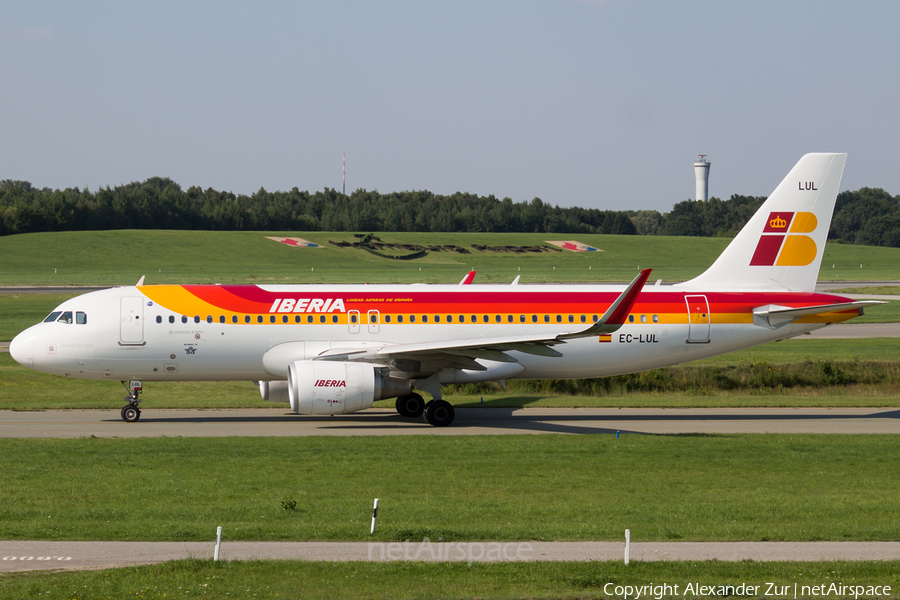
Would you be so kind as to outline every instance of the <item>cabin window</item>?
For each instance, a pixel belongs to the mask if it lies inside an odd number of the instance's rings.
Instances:
[[[489,315],[483,315],[483,322],[485,323],[489,323],[490,319],[489,320]]]
[[[55,311],[57,312],[53,312],[45,318],[43,322],[47,323],[48,322],[55,322],[59,317],[61,313],[61,311]]]
[[[249,315],[245,315],[244,322],[249,324],[251,322],[251,318]]]
[[[659,321],[659,316],[657,315],[653,315],[652,318],[652,320],[654,323],[658,323]]]
[[[641,315],[640,319],[641,323],[646,323],[647,321],[647,316],[645,315]]]
[[[410,315],[410,323],[415,323],[416,319],[415,315]]]
[[[502,320],[501,315],[495,315],[495,322],[497,323],[501,323]]]
[[[440,323],[440,315],[435,315],[435,323]]]
[[[333,315],[332,318],[332,323],[338,323],[338,315]]]
[[[531,319],[533,323],[537,323],[538,321],[538,316],[536,315],[532,315]]]
[[[397,322],[399,323],[403,323],[404,319],[403,320],[403,315],[398,315],[397,318]]]
[[[634,315],[629,315],[628,318],[629,323],[634,323],[635,320]]]
[[[299,315],[295,315],[295,323],[299,324],[302,320],[302,317]]]
[[[520,315],[519,319],[521,324],[526,322],[526,316],[524,315]]]
[[[233,324],[237,324],[238,322],[238,317],[237,315],[233,315],[232,318],[232,322]]]
[[[574,315],[570,314],[568,316],[568,321],[569,323],[573,323],[574,321]]]
[[[427,323],[428,321],[428,317],[427,315],[423,315],[422,317],[422,321],[423,323]]]
[[[464,323],[465,321],[465,316],[463,315],[459,315],[459,321],[460,323]]]
[[[472,314],[470,319],[472,323],[477,323],[477,315]]]
[[[513,315],[507,315],[507,319],[508,323],[513,323]]]
[[[353,313],[355,314],[351,314],[350,320],[352,324],[356,324],[358,321],[358,319],[357,314]],[[310,321],[308,322],[312,322],[312,317],[310,317]]]
[[[543,319],[545,323],[549,323],[550,321],[550,316],[548,315],[544,315],[544,319]]]
[[[320,323],[326,323],[326,317],[325,315],[321,315],[320,318]]]
[[[447,315],[447,323],[451,323],[453,322],[453,318],[452,315]]]
[[[282,322],[284,323],[288,323],[289,319],[290,318],[286,315],[285,314],[282,318]]]
[[[307,318],[307,322],[308,324],[312,324],[314,321],[313,317],[312,315],[308,315]],[[353,322],[355,323],[356,321],[354,320]]]
[[[592,315],[592,320],[595,324],[599,320],[597,315]]]
[[[257,322],[261,324],[262,322],[263,324],[263,317],[262,315],[258,315],[257,318]]]
[[[580,321],[583,323],[587,322],[586,315],[582,314],[581,316],[580,314]]]
[[[556,321],[557,323],[561,323],[562,321],[562,315],[558,315],[560,314],[556,315]]]
[[[182,323],[184,324],[188,323],[188,317],[185,315],[184,314],[181,318]]]
[[[385,318],[385,323],[390,323],[391,321],[391,317],[390,315],[386,315]]]
[[[174,315],[170,315],[168,318],[168,322],[171,324],[175,322],[175,318]]]
[[[201,319],[200,319],[199,315],[195,315],[194,320],[195,323],[200,323]]]
[[[162,317],[158,315],[156,318],[156,322],[159,324],[160,323],[162,323]]]
[[[375,324],[378,322],[377,315],[375,314],[370,314],[370,322],[371,324]]]
[[[213,321],[213,317],[210,315],[208,315],[206,319],[207,323],[212,323]]]

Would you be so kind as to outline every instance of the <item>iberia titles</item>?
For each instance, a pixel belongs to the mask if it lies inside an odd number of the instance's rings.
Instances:
[[[343,299],[341,298],[332,299],[312,298],[314,299],[304,298],[279,298],[274,301],[270,309],[269,313],[319,313],[346,312]]]

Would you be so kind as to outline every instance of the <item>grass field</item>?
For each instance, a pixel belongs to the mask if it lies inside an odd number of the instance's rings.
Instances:
[[[149,283],[394,283],[407,282],[456,283],[471,268],[478,270],[478,282],[508,282],[521,275],[523,283],[630,281],[640,268],[654,267],[652,279],[662,278],[664,282],[683,281],[699,274],[710,265],[730,241],[724,238],[547,234],[434,233],[423,234],[379,233],[378,238],[390,243],[456,245],[469,249],[471,253],[431,252],[426,257],[410,261],[383,259],[361,250],[331,246],[328,241],[356,241],[353,233],[305,232],[241,232],[124,230],[116,231],[39,233],[0,237],[0,285],[132,284],[145,274]],[[834,244],[826,245],[820,280],[865,280],[900,279],[900,249]],[[521,246],[543,245],[546,241],[573,238],[598,248],[604,252],[577,253],[568,251],[516,254],[472,250],[471,244]],[[266,235],[299,236],[324,246],[317,249],[291,247],[266,239]]]
[[[0,492],[0,539],[57,540],[207,540],[220,524],[229,540],[447,540],[619,540],[627,527],[635,540],[745,540],[749,541],[892,540],[900,539],[900,450],[892,436],[864,435],[702,435],[626,436],[451,436],[247,438],[189,438],[0,440],[0,468],[4,482]],[[380,498],[378,530],[369,536],[372,498]]]
[[[750,584],[760,585],[759,598],[768,590],[765,581],[788,587],[793,595],[793,585],[838,584],[891,587],[891,597],[900,597],[900,562],[755,563],[751,562],[632,562],[628,567],[621,563],[556,563],[466,564],[450,563],[429,564],[406,562],[382,564],[365,563],[271,562],[220,562],[188,560],[159,565],[96,571],[46,574],[42,573],[0,575],[0,595],[4,598],[40,598],[50,600],[67,600],[83,598],[141,598],[151,600],[167,598],[199,598],[218,600],[239,598],[276,599],[305,598],[309,599],[454,598],[608,598],[603,589],[609,583],[634,586],[670,584],[679,586],[679,597],[697,597],[682,593],[688,584],[711,586]]]

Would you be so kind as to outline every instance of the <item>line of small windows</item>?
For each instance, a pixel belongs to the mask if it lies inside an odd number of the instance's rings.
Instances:
[[[327,323],[328,319],[326,315],[319,315],[317,320],[313,315],[306,315],[306,322],[311,324],[317,321],[323,324]],[[200,316],[194,316],[192,320],[187,316],[182,315],[180,319],[181,323],[186,324],[192,321],[198,324],[204,321]],[[254,323],[254,318],[250,315],[244,315],[243,321],[246,324]],[[266,318],[262,315],[256,315],[255,322],[261,324],[266,323]],[[241,321],[238,315],[231,315],[231,323],[236,324],[240,323]],[[268,322],[273,324],[278,322],[278,317],[271,314],[268,318]],[[302,323],[304,318],[300,315],[294,315],[294,323]],[[290,322],[289,315],[282,315],[280,321],[285,324]],[[228,321],[223,314],[218,317],[218,323],[224,324]],[[168,319],[168,323],[173,324],[177,321],[175,315],[169,315]],[[339,319],[338,315],[331,315],[330,323],[338,323]],[[214,316],[208,315],[205,319],[205,323],[214,323]],[[162,323],[164,318],[160,315],[156,315],[156,323]]]
[[[584,314],[578,315],[568,314],[567,319],[568,323],[587,323],[588,317]],[[542,319],[544,323],[550,323],[554,320],[558,323],[564,323],[563,315],[556,314],[555,319],[550,319],[552,315],[544,314]],[[358,314],[352,313],[349,320],[351,324],[357,324],[360,320]],[[519,323],[528,323],[528,315],[521,314],[517,316]],[[541,319],[538,314],[532,314],[529,319],[533,323],[539,323]],[[317,320],[321,325],[328,322],[327,315],[319,315]],[[244,315],[243,322],[248,325],[254,321],[251,315]],[[255,320],[259,325],[266,322],[264,315],[257,315]],[[278,322],[278,316],[269,314],[268,322],[273,324]],[[515,316],[511,314],[506,314],[506,321],[511,324],[516,321]],[[316,319],[314,315],[306,315],[306,322],[310,324],[315,323]],[[478,315],[469,315],[469,323],[479,323]],[[490,315],[481,315],[481,321],[486,324],[491,322]],[[503,323],[503,315],[495,314],[494,323]],[[303,315],[294,315],[294,323],[303,323]],[[237,325],[240,321],[238,315],[232,315],[230,322]],[[285,324],[290,323],[290,317],[286,315],[281,315],[281,322]],[[378,316],[370,313],[370,320],[372,324],[378,323]],[[396,321],[399,325],[404,323],[404,315],[396,315]],[[408,323],[416,323],[417,315],[408,315]],[[434,315],[432,323],[442,323],[441,315]],[[445,323],[454,323],[454,315],[446,315]],[[648,323],[648,315],[642,314],[639,318],[641,323]],[[384,323],[388,324],[392,322],[392,315],[384,315]],[[421,315],[421,323],[429,323],[429,315]],[[466,323],[466,315],[458,315],[458,323]],[[227,321],[225,315],[221,315],[217,318],[219,323],[223,324]],[[331,323],[337,324],[339,320],[338,315],[331,315]],[[174,315],[169,315],[168,321],[171,325],[177,321]],[[208,315],[205,320],[209,324],[214,323],[214,316]],[[189,317],[181,315],[181,323],[185,324],[189,323]],[[628,320],[630,324],[636,322],[635,315],[629,315]],[[193,316],[193,322],[199,324],[202,320],[200,316]],[[659,323],[659,316],[654,314],[651,319],[653,323]],[[163,323],[163,317],[157,314],[156,323]],[[591,315],[591,321],[597,323],[598,315]]]

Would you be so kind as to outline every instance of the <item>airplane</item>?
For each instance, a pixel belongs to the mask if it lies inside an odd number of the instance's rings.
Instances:
[[[817,153],[804,155],[710,268],[692,280],[672,285],[646,285],[652,269],[642,270],[629,285],[524,285],[473,285],[465,279],[457,285],[145,285],[143,276],[137,285],[92,292],[63,302],[47,318],[17,335],[8,349],[15,360],[28,368],[65,377],[121,381],[128,393],[120,415],[125,422],[139,421],[142,381],[250,380],[257,382],[263,399],[289,403],[295,414],[332,416],[370,408],[375,400],[396,398],[395,408],[402,417],[420,417],[433,426],[449,426],[456,416],[452,405],[442,399],[441,385],[522,379],[602,377],[670,366],[789,338],[856,317],[876,301],[859,301],[814,290],[847,154]],[[434,398],[426,403],[420,391]]]

